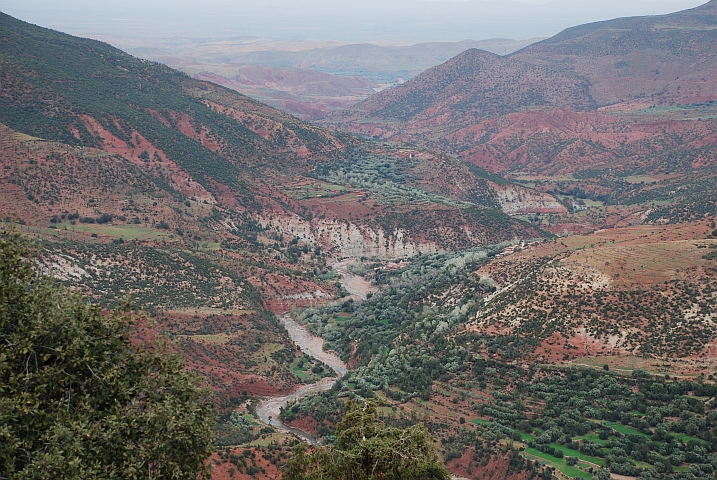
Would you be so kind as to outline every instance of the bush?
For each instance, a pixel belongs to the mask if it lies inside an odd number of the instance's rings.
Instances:
[[[103,224],[111,222],[113,218],[113,215],[109,214],[103,214],[95,220],[99,224]]]
[[[347,406],[347,413],[336,429],[336,444],[334,448],[314,448],[309,451],[304,443],[295,448],[293,456],[289,460],[282,476],[283,480],[307,480],[319,478],[326,480],[352,479],[415,480],[431,479],[436,480],[448,480],[450,476],[440,460],[427,430],[422,423],[405,429],[387,427],[376,419],[377,415],[375,404],[350,402]]]
[[[126,305],[108,313],[35,271],[32,251],[25,239],[12,231],[0,233],[0,336],[3,340],[0,368],[0,472],[8,478],[195,478],[208,475],[208,459],[213,441],[214,409],[195,376],[184,370],[180,359],[166,344],[155,342],[138,345],[131,338],[141,320]]]

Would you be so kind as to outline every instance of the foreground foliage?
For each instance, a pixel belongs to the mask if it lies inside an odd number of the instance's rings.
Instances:
[[[387,427],[376,421],[377,411],[375,403],[360,403],[350,402],[347,407],[347,413],[337,427],[336,431],[337,441],[335,447],[316,448],[309,451],[304,443],[297,447],[294,455],[289,461],[282,478],[286,480],[340,479],[344,480],[383,479],[404,479],[447,480],[450,476],[440,461],[427,430],[423,424],[414,425],[405,429]]]
[[[193,478],[209,474],[205,462],[213,442],[214,409],[193,375],[185,371],[178,356],[159,343],[137,346],[130,336],[138,323],[126,306],[108,313],[35,271],[30,245],[19,235],[11,230],[0,235],[0,473],[9,478],[53,478],[60,479],[99,478]]]

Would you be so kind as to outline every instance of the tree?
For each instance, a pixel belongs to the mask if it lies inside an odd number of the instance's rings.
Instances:
[[[423,424],[418,424],[406,429],[390,428],[377,421],[376,403],[371,402],[348,402],[347,412],[341,422],[337,425],[336,434],[337,441],[335,447],[307,447],[305,443],[297,446],[283,473],[282,480],[371,480],[375,479],[388,480],[448,480],[450,476],[440,460],[433,444],[433,440]]]
[[[198,387],[197,378],[185,370],[179,357],[159,341],[140,342],[132,337],[142,318],[131,313],[127,305],[108,313],[36,271],[33,252],[28,241],[11,229],[0,234],[0,471],[3,477],[72,479],[95,478],[139,479],[148,478],[196,479],[209,473],[207,459],[211,452],[215,411],[205,390]]]
[[[591,476],[591,480],[609,480],[611,477],[610,471],[606,469],[602,468],[598,470]]]

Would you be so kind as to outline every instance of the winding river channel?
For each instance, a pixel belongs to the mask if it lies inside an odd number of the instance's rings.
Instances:
[[[288,395],[265,398],[257,407],[257,416],[261,422],[273,426],[280,431],[293,433],[312,444],[316,444],[317,440],[307,432],[284,424],[279,420],[280,408],[288,402],[294,402],[309,395],[328,390],[344,375],[348,372],[348,367],[336,354],[323,351],[323,339],[313,335],[304,327],[296,322],[288,313],[279,317],[294,343],[306,354],[319,360],[333,369],[339,377],[324,378],[317,382],[302,386],[296,391]],[[342,284],[354,299],[363,300],[367,299],[367,294],[376,290],[364,277],[350,273],[348,265],[353,260],[345,260],[331,265],[340,275]]]
[[[266,398],[258,405],[256,410],[259,420],[276,428],[280,431],[293,433],[312,444],[317,443],[316,439],[309,433],[299,429],[285,425],[279,420],[280,408],[288,402],[293,402],[312,394],[330,389],[338,381],[337,377],[324,378],[317,382],[303,386],[296,391],[288,395],[271,397]],[[296,322],[288,313],[279,318],[294,342],[304,353],[321,361],[330,367],[341,376],[347,373],[348,369],[346,364],[334,353],[323,351],[323,339],[315,336],[308,332],[306,328]]]

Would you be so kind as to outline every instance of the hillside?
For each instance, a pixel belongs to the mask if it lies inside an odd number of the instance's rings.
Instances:
[[[391,147],[391,151],[313,126],[215,84],[199,81],[161,65],[137,59],[97,41],[80,39],[37,27],[3,16],[0,33],[3,39],[2,60],[3,90],[0,121],[15,131],[69,145],[97,148],[121,156],[151,176],[161,180],[178,195],[254,214],[266,211],[285,217],[302,213],[319,195],[299,196],[282,194],[283,184],[288,183],[289,190],[302,181],[315,182],[313,170],[320,164],[329,169],[340,168],[351,152],[360,151],[377,160],[401,163],[400,170],[421,168],[421,163],[428,162],[445,176],[451,162],[431,154],[421,156],[421,161],[405,162],[397,153],[401,148]],[[452,191],[424,181],[420,176],[412,175],[408,186],[429,190],[423,196],[448,195],[445,199],[436,201],[444,208],[454,200],[469,201],[468,193]],[[479,207],[498,206],[491,198],[493,194],[482,178],[465,170],[481,193],[472,197]],[[475,189],[468,180],[464,186],[465,190]],[[401,215],[393,206],[390,213]]]
[[[717,94],[715,90],[717,2],[712,1],[699,8],[662,16],[625,18],[575,27],[505,57],[471,50],[425,72],[403,85],[376,94],[350,110],[334,114],[321,123],[343,130],[386,139],[412,142],[443,152],[459,155],[465,161],[558,197],[580,209],[585,198],[602,205],[633,204],[642,221],[676,217],[674,212],[686,206],[685,218],[696,218],[706,212],[715,213],[714,202],[701,196],[694,184],[715,183],[715,148],[717,144]],[[660,201],[676,205],[665,215],[654,215],[648,202]]]
[[[510,57],[537,65],[552,66],[570,70],[589,80],[591,84],[591,94],[598,104],[605,105],[640,99],[659,104],[690,103],[713,99],[717,94],[714,78],[717,56],[714,46],[717,41],[717,2],[713,0],[699,7],[671,14],[658,16],[623,18],[570,28],[551,38],[525,48]]]
[[[155,319],[159,331],[178,340],[190,368],[205,373],[220,405],[226,408],[258,396],[286,392],[331,373],[297,350],[274,314],[343,297],[332,262],[344,257],[394,259],[511,239],[545,237],[545,231],[502,213],[504,202],[496,191],[532,194],[520,204],[532,211],[561,207],[552,196],[520,187],[479,169],[470,169],[456,159],[393,143],[368,142],[313,126],[219,85],[195,79],[162,65],[134,58],[104,43],[69,36],[0,15],[0,212],[4,222],[17,221],[21,230],[41,242],[44,268],[63,282],[86,293],[103,306],[113,306],[129,295]]]
[[[524,475],[535,479],[537,467],[549,466],[557,478],[590,478],[602,467],[614,475],[675,480],[687,469],[697,478],[706,480],[712,476],[702,462],[715,459],[717,448],[713,402],[716,332],[714,324],[716,289],[713,220],[658,227],[646,226],[610,229],[548,242],[520,245],[499,245],[448,255],[424,256],[395,269],[379,269],[372,273],[382,289],[367,301],[353,305],[305,309],[297,318],[323,337],[353,368],[332,391],[288,405],[282,414],[285,421],[320,435],[330,435],[344,398],[375,397],[386,403],[383,419],[397,426],[423,421],[440,440],[440,447],[453,473],[471,478],[489,478]],[[510,456],[510,466],[500,465]]]

